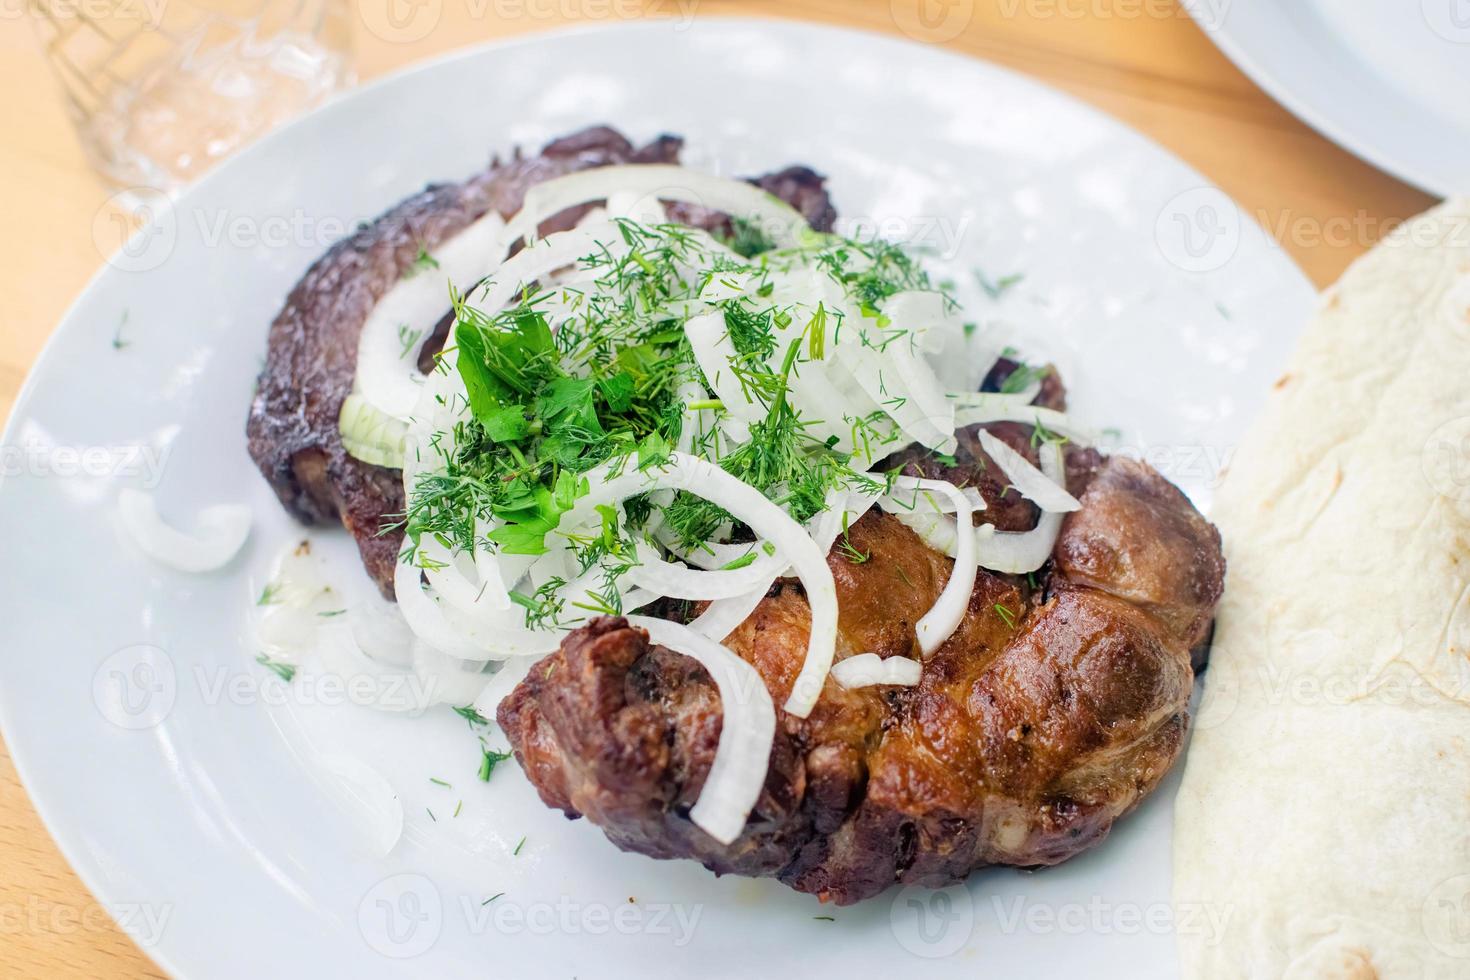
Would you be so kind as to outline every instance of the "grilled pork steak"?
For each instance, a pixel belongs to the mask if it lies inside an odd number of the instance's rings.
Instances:
[[[401,471],[365,463],[346,454],[339,432],[340,407],[352,389],[360,334],[373,307],[414,264],[422,249],[433,250],[494,208],[507,219],[517,211],[529,186],[575,171],[614,164],[676,163],[683,140],[666,135],[639,149],[610,127],[594,127],[551,142],[535,156],[493,161],[487,170],[460,184],[433,185],[399,204],[329,250],[296,284],[270,330],[267,356],[247,423],[248,451],[288,511],[307,524],[342,522],[357,540],[365,567],[387,598],[393,598],[392,577],[402,540],[402,531],[385,531],[405,510]],[[835,216],[819,175],[804,167],[792,167],[752,181],[796,207],[818,230],[830,230]],[[729,230],[724,214],[681,207],[675,219],[715,230]],[[573,226],[586,209],[575,209],[553,217],[540,228],[543,235]],[[424,343],[429,357],[441,347],[450,324],[446,318]]]
[[[742,835],[728,847],[717,843],[688,819],[714,758],[722,722],[719,691],[697,662],[655,645],[620,618],[601,618],[572,634],[502,703],[498,717],[522,765],[548,806],[594,821],[617,846],[659,858],[693,858],[717,873],[775,877],[792,887],[844,905],[869,897],[896,883],[944,886],[985,865],[1055,865],[1096,843],[1163,778],[1182,750],[1192,680],[1190,648],[1202,641],[1222,590],[1224,566],[1217,532],[1165,478],[1141,462],[1070,452],[1068,485],[1083,507],[1067,518],[1050,562],[1035,580],[980,572],[961,628],[929,658],[919,655],[913,624],[936,602],[952,564],[891,516],[871,512],[850,529],[850,545],[828,555],[839,598],[838,659],[864,652],[920,658],[925,665],[919,686],[844,689],[831,680],[806,721],[779,712],[805,656],[811,614],[799,583],[783,580],[725,644],[759,670],[779,710],[766,784]],[[962,483],[964,475],[930,460],[935,475]]]

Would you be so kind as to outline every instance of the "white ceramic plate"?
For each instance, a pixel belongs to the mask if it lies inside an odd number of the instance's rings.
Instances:
[[[1100,849],[1044,874],[991,869],[946,892],[893,892],[852,909],[827,909],[772,882],[714,878],[690,863],[661,863],[616,851],[595,828],[547,812],[512,763],[477,783],[478,745],[462,720],[442,709],[417,719],[377,714],[324,691],[283,690],[241,639],[270,556],[299,535],[247,458],[241,432],[268,325],[291,284],[330,241],[432,179],[461,178],[498,151],[606,120],[643,139],[667,129],[690,137],[690,163],[740,174],[801,160],[827,172],[840,211],[942,253],[940,264],[967,285],[972,268],[1027,277],[998,302],[973,295],[975,316],[1058,358],[1084,417],[1112,426],[1205,504],[1217,469],[1280,368],[1313,294],[1293,265],[1194,172],[1112,121],[1023,79],[983,64],[877,36],[782,23],[702,20],[686,31],[656,24],[534,38],[468,53],[368,87],[265,140],[193,188],[96,278],[59,328],[21,396],[5,438],[0,513],[4,734],[29,790],[71,863],[158,962],[182,977],[590,976],[916,975],[1067,973],[1138,978],[1174,974],[1172,929],[1208,927],[1168,902],[1171,780]],[[122,537],[112,513],[118,489],[154,484],[165,515],[183,523],[206,503],[248,501],[258,518],[249,549],[221,574],[189,577],[153,566]],[[407,833],[388,858],[377,857],[316,759],[337,752],[373,762],[405,801]],[[361,597],[369,591],[342,533],[315,535],[340,588]]]
[[[1384,170],[1441,197],[1470,192],[1470,45],[1470,3],[1465,0],[1307,0],[1283,3],[1271,0],[1195,0],[1187,5],[1206,32],[1237,65],[1297,116],[1331,139]]]

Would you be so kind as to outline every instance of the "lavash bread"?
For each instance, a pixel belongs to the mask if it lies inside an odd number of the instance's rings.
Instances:
[[[1470,199],[1450,202],[1397,230],[1331,288],[1263,415],[1233,457],[1211,516],[1224,536],[1229,571],[1196,729],[1176,807],[1174,855],[1176,922],[1225,925],[1180,929],[1180,958],[1186,978],[1470,978]]]

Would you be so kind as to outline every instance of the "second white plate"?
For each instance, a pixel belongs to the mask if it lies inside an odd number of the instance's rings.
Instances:
[[[1470,5],[1466,0],[1304,0],[1284,3],[1266,0],[1193,0],[1186,4],[1202,28],[1242,70],[1300,118],[1331,139],[1384,170],[1439,196],[1470,193]]]

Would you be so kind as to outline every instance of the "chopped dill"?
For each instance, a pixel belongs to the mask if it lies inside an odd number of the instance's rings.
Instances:
[[[256,659],[256,662],[276,674],[280,679],[289,684],[294,678],[297,668],[293,665],[273,660],[264,654],[260,654]]]
[[[111,345],[114,350],[122,350],[129,346],[132,342],[123,338],[123,332],[128,323],[129,317],[129,311],[125,309],[122,313],[111,341]]]
[[[404,512],[393,527],[407,534],[401,560],[424,568],[436,564],[421,547],[426,536],[455,555],[533,556],[569,549],[580,590],[566,589],[573,575],[541,577],[509,593],[530,629],[570,627],[594,614],[619,614],[624,591],[619,579],[636,564],[635,541],[648,536],[654,505],[647,494],[597,509],[602,525],[585,531],[566,530],[563,520],[607,473],[658,468],[676,447],[714,463],[768,498],[801,523],[825,511],[833,492],[882,490],[866,469],[905,436],[880,407],[862,417],[820,417],[798,385],[805,366],[826,359],[845,334],[878,351],[906,335],[879,312],[884,301],[899,292],[934,289],[917,260],[897,245],[816,234],[795,248],[777,248],[751,224],[733,222],[727,252],[687,227],[616,219],[624,250],[595,245],[575,263],[589,285],[528,284],[509,307],[492,313],[475,308],[474,295],[451,291],[453,367],[465,386],[450,423],[421,452],[438,455],[415,477]],[[699,548],[724,529],[742,531],[722,507],[685,490],[659,502],[659,530],[685,549]],[[772,274],[803,268],[830,279],[862,314],[857,324],[844,324],[842,311],[827,303],[797,309],[772,289]],[[724,319],[723,343],[734,350],[728,377],[706,378],[684,328],[691,308],[711,309]],[[758,416],[738,441],[725,436],[736,386]],[[755,560],[754,553],[729,565],[740,569]],[[708,299],[704,290],[714,288],[731,298]]]
[[[852,543],[849,536],[848,515],[843,513],[841,539],[838,545],[838,550],[850,564],[862,564],[871,559],[871,552],[862,552]]]
[[[1004,605],[997,602],[993,608],[1005,624],[1008,629],[1012,629],[1015,627],[1017,614]]]
[[[490,722],[480,714],[477,709],[469,705],[453,708],[454,713],[465,719],[472,728],[476,726],[487,726]]]
[[[407,359],[414,350],[424,334],[423,330],[411,328],[408,324],[401,324],[396,328],[401,349],[400,358]]]
[[[973,269],[975,279],[982,289],[991,300],[999,300],[1014,287],[1023,281],[1026,276],[1022,273],[1016,273],[1004,276],[992,282],[980,268]]]
[[[492,773],[498,764],[512,758],[512,753],[493,750],[482,745],[482,756],[478,774],[479,781],[488,782]]]
[[[999,392],[1006,394],[1014,394],[1022,392],[1032,384],[1042,382],[1051,372],[1050,364],[1034,367],[1024,364],[1020,364],[1000,383]]]
[[[421,243],[416,256],[404,272],[402,278],[411,278],[427,270],[440,268],[440,264],[427,250]]]

